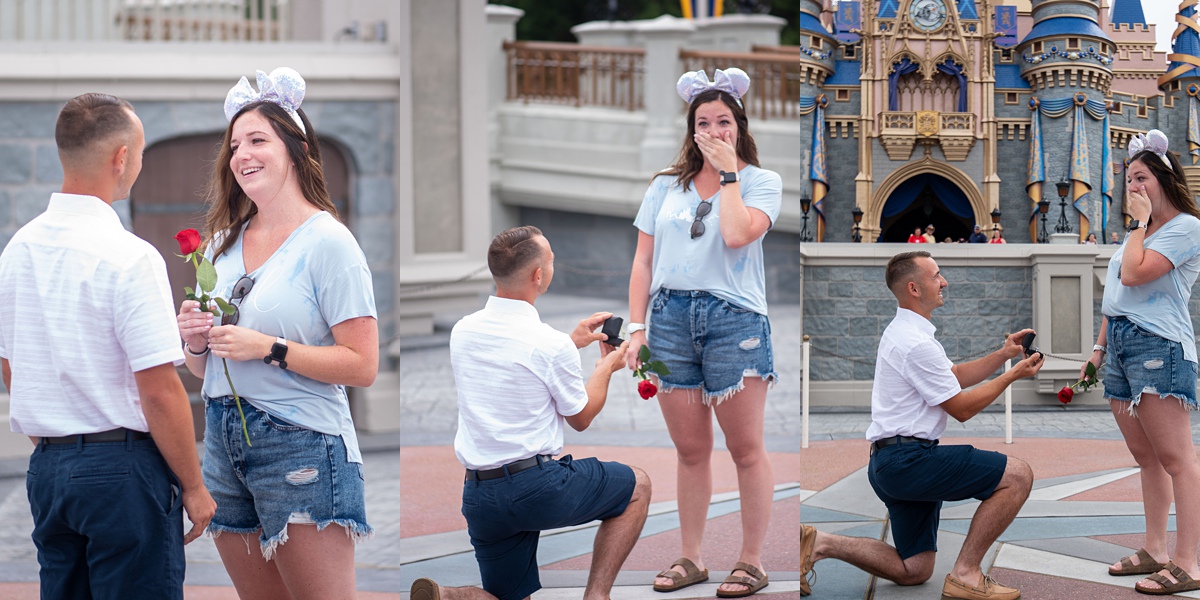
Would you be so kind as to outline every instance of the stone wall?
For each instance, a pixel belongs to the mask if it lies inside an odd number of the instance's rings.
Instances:
[[[809,335],[812,346],[812,380],[873,380],[875,357],[880,336],[896,314],[897,302],[884,283],[885,266],[806,266],[804,284],[803,333]],[[936,337],[954,362],[994,349],[1002,342],[1002,335],[1031,326],[1033,309],[1031,267],[945,266],[941,270],[949,284],[944,293],[945,305],[934,311],[932,321],[938,329]]]

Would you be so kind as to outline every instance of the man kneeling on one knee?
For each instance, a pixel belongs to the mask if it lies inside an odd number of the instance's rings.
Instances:
[[[607,599],[619,569],[639,537],[646,518],[651,490],[649,477],[638,468],[591,458],[553,457],[563,450],[563,422],[583,432],[605,405],[610,376],[624,367],[625,348],[601,344],[602,357],[585,384],[578,350],[607,336],[594,332],[612,313],[597,313],[581,321],[571,334],[559,332],[541,321],[533,302],[548,290],[554,271],[554,255],[547,240],[536,227],[528,226],[506,230],[495,237],[488,250],[488,263],[497,288],[485,308],[458,321],[451,334],[450,351],[457,392],[459,416],[455,452],[466,468],[462,509],[481,575],[482,587],[440,587],[430,579],[416,579],[411,588],[411,600],[493,599],[520,600],[540,589],[536,556],[540,531],[602,520],[594,539],[593,557],[584,598]]]
[[[837,558],[899,585],[917,585],[929,580],[934,569],[941,502],[981,499],[955,564],[944,581],[942,600],[1015,600],[1021,597],[1019,590],[1001,585],[980,570],[984,554],[1013,520],[1027,498],[1033,482],[1032,470],[1023,460],[968,446],[941,446],[937,440],[944,430],[948,414],[963,423],[988,406],[1014,381],[1037,374],[1043,363],[1041,353],[1034,353],[994,379],[983,381],[1003,366],[1006,360],[1023,356],[1021,341],[1030,329],[1010,335],[1000,349],[971,362],[954,365],[934,336],[936,329],[931,322],[932,310],[943,305],[943,291],[948,285],[928,251],[899,253],[888,262],[885,281],[899,302],[897,314],[880,338],[872,396],[872,422],[866,436],[872,442],[868,476],[870,484],[888,509],[895,548],[878,540],[827,534],[802,524],[801,543],[802,596],[811,590],[806,577],[817,559]]]

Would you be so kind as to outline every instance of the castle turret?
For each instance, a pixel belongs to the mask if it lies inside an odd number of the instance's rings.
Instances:
[[[1136,26],[1147,27],[1141,0],[1114,0],[1111,16],[1111,23],[1115,26],[1119,27],[1123,25],[1128,26],[1131,30]]]
[[[828,169],[826,152],[824,110],[829,102],[823,93],[823,86],[826,79],[834,73],[835,53],[838,43],[835,36],[820,20],[823,8],[822,3],[817,0],[802,0],[800,17],[802,61],[800,79],[802,111],[812,115],[801,117],[801,138],[811,151],[804,153],[807,157],[805,172],[811,185],[811,210],[816,230],[809,232],[816,241],[823,241],[825,236],[827,207],[825,201],[828,190]]]

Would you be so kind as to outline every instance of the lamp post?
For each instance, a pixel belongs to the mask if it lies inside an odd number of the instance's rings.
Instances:
[[[812,242],[812,237],[808,227],[808,214],[812,203],[812,199],[806,196],[800,198],[801,207],[803,214],[803,225],[800,234],[800,242]]]
[[[1072,233],[1072,229],[1065,214],[1066,198],[1071,186],[1070,182],[1065,178],[1056,183],[1057,192],[1060,198],[1060,217],[1055,229],[1056,233]]]
[[[1044,198],[1037,203],[1039,213],[1041,216],[1041,228],[1037,242],[1043,244],[1048,243],[1048,234],[1046,221],[1049,208],[1051,203]]]
[[[992,223],[993,239],[995,239],[998,229],[1002,213],[998,207],[992,210],[990,214]]]
[[[860,224],[864,213],[859,207],[855,206],[852,213],[854,224],[852,240],[855,243],[861,243],[862,240],[860,228]]]

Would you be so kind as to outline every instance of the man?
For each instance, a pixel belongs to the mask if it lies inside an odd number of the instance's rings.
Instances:
[[[481,573],[483,588],[441,588],[429,579],[418,579],[411,587],[412,600],[522,599],[541,589],[535,557],[540,531],[601,520],[594,542],[594,555],[584,598],[607,599],[619,569],[638,538],[646,518],[651,488],[649,479],[641,469],[590,458],[573,460],[570,455],[554,460],[563,447],[563,420],[577,431],[584,431],[604,406],[611,374],[623,368],[625,344],[616,349],[602,343],[602,357],[585,385],[578,349],[607,336],[593,332],[611,313],[598,313],[582,321],[569,336],[541,322],[533,302],[547,291],[554,273],[552,248],[536,227],[526,226],[503,231],[492,240],[487,259],[497,290],[484,309],[462,319],[452,330],[450,349],[458,396],[459,420],[455,452],[466,468],[462,510]]]
[[[126,197],[140,172],[144,140],[142,124],[127,101],[103,94],[86,94],[68,101],[58,116],[55,136],[63,172],[62,191],[51,196],[47,210],[19,230],[0,256],[0,350],[4,382],[11,393],[11,430],[29,435],[36,446],[30,459],[27,487],[35,527],[32,536],[38,550],[42,598],[183,598],[184,545],[202,534],[216,506],[202,482],[188,400],[174,367],[184,361],[163,258],[151,245],[125,230],[110,203]],[[180,503],[194,525],[185,537]]]
[[[1109,244],[1114,244],[1118,245],[1122,243],[1118,233],[1114,231],[1110,233],[1110,237]]]
[[[816,560],[834,557],[901,585],[918,585],[928,580],[934,570],[939,513],[943,501],[982,499],[956,561],[941,590],[943,600],[1016,600],[1021,592],[1002,586],[981,571],[980,563],[986,551],[1009,525],[1029,495],[1034,475],[1028,465],[1019,459],[967,446],[940,446],[937,441],[945,427],[947,414],[964,423],[994,401],[1014,381],[1037,374],[1042,365],[1041,353],[1035,353],[992,380],[983,381],[1010,359],[1022,355],[1021,342],[1028,329],[1009,336],[1002,348],[980,359],[954,366],[935,337],[930,313],[944,303],[942,290],[949,286],[928,251],[899,253],[889,261],[884,279],[898,301],[898,312],[880,339],[872,397],[872,422],[866,437],[872,442],[868,476],[873,489],[888,508],[895,548],[873,539],[826,534],[802,524],[801,555],[802,595],[807,595],[810,586],[805,578]]]
[[[934,244],[938,243],[934,235],[935,229],[932,224],[928,224],[925,229],[923,236],[925,243]]]
[[[969,243],[987,243],[988,239],[987,235],[983,233],[981,225],[977,224],[973,227],[973,231],[968,240]]]

